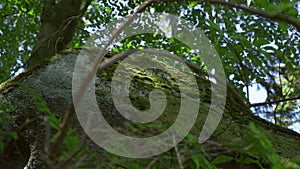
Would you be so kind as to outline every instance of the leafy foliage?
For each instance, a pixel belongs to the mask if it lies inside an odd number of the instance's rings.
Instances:
[[[246,141],[244,145],[237,145],[231,148],[242,155],[238,156],[232,155],[219,155],[214,158],[212,158],[203,150],[196,137],[190,134],[189,133],[180,145],[176,146],[177,151],[173,150],[167,152],[157,157],[153,157],[148,159],[134,159],[126,158],[114,155],[107,152],[104,153],[106,160],[100,164],[96,161],[92,161],[97,159],[97,154],[88,154],[89,150],[87,147],[80,150],[72,160],[75,161],[81,157],[86,153],[87,157],[77,164],[77,168],[85,168],[89,165],[92,165],[107,169],[118,168],[130,168],[134,169],[147,168],[169,168],[173,166],[178,166],[181,160],[183,168],[191,168],[200,169],[204,168],[215,169],[221,168],[218,166],[227,165],[231,166],[231,162],[239,164],[251,165],[251,164],[259,166],[261,168],[286,169],[299,169],[299,156],[291,160],[282,158],[275,151],[272,144],[260,130],[255,127],[253,123],[249,123],[249,132],[246,136]],[[69,144],[76,146],[76,139],[72,136],[68,136],[64,145],[63,149],[65,152],[59,160],[64,160],[71,155],[66,152],[78,149],[68,145]]]
[[[35,42],[40,25],[40,20],[42,5],[42,1],[20,0],[9,0],[5,1],[0,1],[0,14],[1,18],[0,23],[0,70],[0,82],[2,82],[13,76],[24,67],[25,62],[29,57]]]

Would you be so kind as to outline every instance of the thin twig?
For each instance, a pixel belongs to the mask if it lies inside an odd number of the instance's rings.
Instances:
[[[296,97],[287,98],[278,100],[265,102],[259,103],[255,103],[250,105],[250,107],[255,107],[267,105],[280,103],[281,102],[291,101],[300,99],[300,96],[296,96]]]
[[[174,148],[176,155],[178,163],[180,169],[184,169],[181,157],[180,153],[178,149],[178,145],[176,144],[175,137],[175,132],[173,135],[173,144],[175,145]]]
[[[156,163],[157,160],[158,162],[159,158],[157,157],[153,159],[149,164],[146,169],[151,169],[152,165]]]

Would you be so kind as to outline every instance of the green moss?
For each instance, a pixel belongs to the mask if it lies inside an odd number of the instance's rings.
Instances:
[[[198,136],[205,122],[210,107],[211,91],[211,85],[209,81],[202,77],[196,77],[199,91],[191,91],[189,80],[184,77],[176,78],[170,75],[178,73],[174,68],[166,66],[170,73],[164,73],[154,69],[143,71],[132,65],[125,65],[124,76],[134,77],[130,85],[130,98],[133,106],[141,110],[145,110],[150,108],[149,97],[149,93],[154,89],[161,89],[166,94],[168,102],[167,106],[162,115],[152,123],[148,123],[142,126],[135,123],[129,123],[124,125],[131,129],[132,135],[145,136],[155,135],[162,132],[173,124],[177,117],[180,106],[180,97],[179,82],[184,84],[183,89],[188,91],[192,94],[198,92],[200,96],[199,114],[195,124],[191,132],[192,135]],[[300,154],[300,139],[299,135],[291,131],[272,124],[261,119],[253,115],[245,103],[234,95],[232,89],[228,87],[226,107],[223,117],[218,127],[210,139],[226,147],[230,148],[232,152],[245,148],[246,144],[245,136],[249,133],[249,126],[250,121],[254,122],[257,127],[272,143],[277,153],[281,156],[287,158],[291,158]],[[112,66],[97,74],[100,82],[96,88],[101,88],[104,82],[109,85],[115,70],[120,63],[117,63]],[[14,81],[21,81],[37,71],[48,63],[35,68],[5,82],[0,85],[0,93],[9,87],[14,85]],[[101,98],[103,102],[112,102],[110,94],[110,90],[102,90],[97,95]],[[65,50],[62,54],[78,54],[80,50]],[[62,56],[59,54],[50,59],[50,64],[56,61]],[[118,120],[113,119],[113,125],[122,128]],[[123,78],[115,79],[121,87],[123,84]],[[111,111],[111,107],[105,105],[107,112]],[[192,111],[193,107],[187,107],[186,111]],[[138,132],[140,128],[142,132]]]

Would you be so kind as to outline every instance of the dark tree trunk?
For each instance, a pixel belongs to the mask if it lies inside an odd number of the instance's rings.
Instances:
[[[84,1],[80,0],[62,0],[57,3],[56,4],[56,0],[45,0],[42,13],[41,20],[41,27],[39,33],[38,39],[33,49],[32,53],[28,62],[28,68],[32,68],[40,64],[49,60],[51,56],[52,56],[66,48],[70,41],[71,41],[75,31],[76,27],[82,16],[91,2],[91,0]]]

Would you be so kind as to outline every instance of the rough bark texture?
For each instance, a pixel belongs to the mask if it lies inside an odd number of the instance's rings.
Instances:
[[[88,6],[91,2],[91,0],[84,1],[80,0],[63,0],[56,2],[56,0],[45,0],[43,8],[43,12],[41,18],[41,27],[39,33],[38,39],[34,47],[30,58],[28,62],[28,67],[32,68],[40,64],[49,60],[52,56],[66,48],[69,42],[71,41],[75,31],[75,29],[83,14],[86,10]]]
[[[47,103],[48,107],[60,117],[67,109],[72,100],[71,89],[73,68],[78,52],[54,56],[50,62],[31,71],[23,74],[2,84],[0,88],[0,97],[15,107],[9,112],[14,120],[5,123],[4,126],[7,130],[14,130],[18,132],[20,138],[16,141],[7,140],[6,148],[5,152],[1,154],[0,168],[24,168],[26,165],[28,169],[43,168],[47,168],[44,161],[45,153],[45,126],[40,124],[40,120],[30,123],[26,123],[26,119],[33,119],[46,114],[37,110],[37,105],[32,93],[25,88],[15,83],[16,82],[24,84],[42,96]],[[230,147],[238,145],[244,145],[245,139],[244,135],[249,134],[248,125],[250,121],[254,122],[257,127],[271,140],[278,154],[285,158],[290,158],[300,154],[300,135],[292,131],[278,127],[259,118],[252,115],[247,107],[238,98],[234,98],[228,89],[226,109],[221,122],[211,139],[203,144],[203,148],[214,158],[214,154],[227,154]],[[96,90],[97,100],[101,110],[112,126],[125,129],[127,121],[118,115],[113,107],[113,102],[110,93],[110,81],[113,69],[108,69],[97,76],[96,83]],[[210,95],[209,90],[209,82],[198,78],[200,96],[203,102],[200,106],[199,115],[195,126],[191,133],[198,134],[205,120],[207,113]],[[178,95],[174,89],[170,89],[171,84],[166,86],[160,85],[167,92],[173,93],[169,99],[170,103],[166,110],[166,115],[159,119],[161,124],[170,123],[175,115],[171,115],[178,107]],[[133,93],[131,96],[132,104],[141,109],[145,109],[149,108],[149,103],[145,94],[140,94],[138,89],[133,89]],[[136,84],[142,83],[142,90],[152,90],[146,87],[151,81],[156,81],[151,77],[142,75],[137,79]],[[251,164],[239,164],[232,162],[222,165],[223,168],[258,168],[258,166]],[[78,132],[84,139],[84,134],[75,119],[74,126],[78,127]],[[94,151],[102,151],[96,145]],[[217,150],[211,148],[217,146]],[[156,132],[151,130],[148,132]]]

